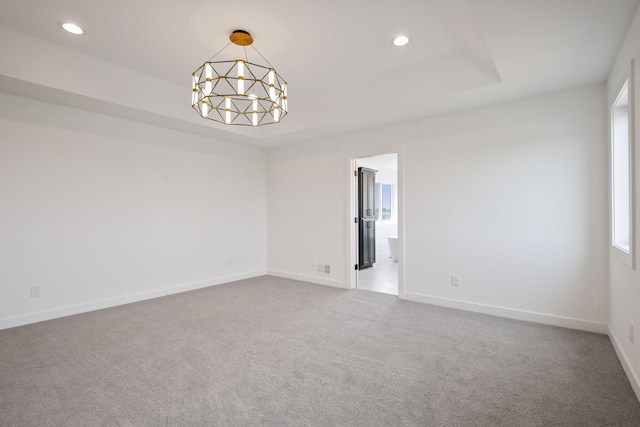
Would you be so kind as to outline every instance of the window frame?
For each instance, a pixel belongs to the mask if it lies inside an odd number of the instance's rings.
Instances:
[[[614,256],[630,268],[635,270],[635,172],[635,128],[634,124],[635,118],[634,85],[634,63],[632,59],[629,73],[624,75],[614,92],[614,98],[609,103],[609,115],[610,137],[609,145],[610,165],[610,240],[611,250]],[[620,193],[616,191],[615,140],[614,112],[625,89],[627,90],[628,99],[627,103],[628,125],[627,135],[628,143],[627,163],[628,169],[628,216],[629,251],[616,244],[616,194]]]

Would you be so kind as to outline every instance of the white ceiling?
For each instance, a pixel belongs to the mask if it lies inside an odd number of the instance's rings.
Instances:
[[[227,140],[268,147],[559,90],[604,81],[640,0],[408,0],[384,1],[290,0],[226,2],[210,0],[120,0],[98,1],[76,0],[0,0],[0,91],[12,93]],[[240,28],[252,33],[257,48],[289,83],[289,114],[280,124],[256,128],[228,126],[200,118],[190,107],[190,73],[227,44],[230,31]],[[87,30],[84,36],[73,36],[59,29],[58,21],[74,21]],[[392,38],[402,32],[412,39],[406,47],[393,47]],[[258,62],[249,49],[249,60]],[[231,47],[225,51],[237,59]]]

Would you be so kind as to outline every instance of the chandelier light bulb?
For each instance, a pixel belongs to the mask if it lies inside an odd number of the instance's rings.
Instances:
[[[231,100],[230,98],[226,98],[225,101],[225,122],[226,124],[230,124],[231,122]]]
[[[287,96],[288,98],[287,83],[283,84],[283,90],[282,103],[282,107],[285,113],[288,112],[288,105]]]
[[[275,89],[274,82],[275,79],[274,74],[275,74],[274,70],[270,70],[269,73],[269,95],[272,102],[276,101]]]
[[[206,62],[205,67],[205,85],[204,92],[205,96],[209,96],[211,94],[212,90],[212,68],[210,64]]]
[[[238,68],[238,81],[237,88],[238,86],[237,92],[240,96],[245,94],[244,81],[244,61],[239,60],[238,62],[237,60]]]
[[[253,107],[252,120],[252,125],[254,126],[258,126],[258,113],[257,115],[258,107],[258,103],[257,99],[254,99],[252,102]],[[253,95],[254,97],[256,96],[254,95]]]
[[[202,102],[201,110],[201,114],[203,118],[207,118],[208,116],[208,108],[207,101],[205,98]]]
[[[197,88],[197,79],[195,75],[193,75],[192,82],[192,105],[194,105],[196,104],[198,99],[197,97],[198,93]]]

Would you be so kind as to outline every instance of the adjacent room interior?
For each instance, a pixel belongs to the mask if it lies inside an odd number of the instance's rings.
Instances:
[[[640,152],[636,147],[640,125],[640,0],[405,0],[372,4],[354,1],[189,2],[49,0],[0,0],[0,425],[342,425],[383,426],[398,425],[521,426],[546,425],[640,425],[640,277],[638,267]],[[366,196],[358,197],[358,185],[366,179]]]
[[[358,193],[356,199],[359,226],[351,244],[357,247],[358,255],[358,266],[356,282],[356,287],[359,289],[398,295],[398,222],[399,218],[398,199],[398,179],[397,154],[393,153],[357,159],[354,175],[358,181],[357,186]],[[363,173],[371,178],[368,197],[364,188]],[[365,199],[371,206],[368,210],[362,205]]]

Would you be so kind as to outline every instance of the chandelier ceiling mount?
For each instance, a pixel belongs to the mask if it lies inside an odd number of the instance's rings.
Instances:
[[[247,32],[243,30],[235,30],[229,37],[232,42],[237,45],[242,46],[248,46],[253,43],[253,39],[251,35]]]

